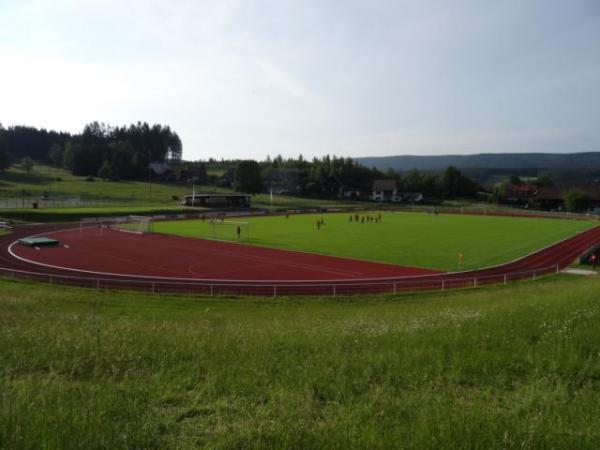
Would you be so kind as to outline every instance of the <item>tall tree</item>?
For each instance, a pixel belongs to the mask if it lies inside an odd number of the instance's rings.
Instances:
[[[97,176],[105,180],[110,179],[113,177],[113,170],[109,162],[108,161],[104,161],[100,169],[99,170]]]
[[[0,171],[7,169],[11,164],[11,158],[5,145],[1,137],[0,138]]]
[[[251,160],[244,161],[240,161],[237,166],[235,186],[236,190],[252,194],[260,192],[262,188],[262,183],[260,167],[257,161]]]
[[[113,172],[113,175],[121,179],[130,179],[134,178],[138,175],[139,167],[136,166],[135,150],[129,141],[122,141],[120,142],[112,143],[110,147],[112,155],[110,166]]]
[[[464,175],[454,166],[449,166],[442,175],[441,180],[441,189],[444,196],[449,198],[456,197],[470,197],[476,194],[477,190],[477,185],[471,179]]]
[[[50,159],[54,166],[61,167],[63,162],[63,148],[60,144],[54,143],[51,147],[48,155]]]
[[[23,170],[27,173],[31,173],[33,169],[34,165],[34,164],[33,160],[29,157],[24,157],[21,162],[21,166]]]
[[[510,183],[514,185],[521,185],[522,183],[522,182],[521,178],[517,175],[513,175],[511,176],[510,177]]]
[[[549,173],[541,173],[537,178],[537,179],[535,183],[539,188],[546,187],[552,187],[554,186],[554,182]]]
[[[65,169],[72,170],[73,168],[73,160],[74,154],[73,143],[70,141],[65,144],[64,150],[62,154],[62,165]]]

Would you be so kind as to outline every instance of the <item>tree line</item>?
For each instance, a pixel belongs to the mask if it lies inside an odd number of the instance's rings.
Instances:
[[[307,161],[302,157],[285,159],[280,156],[260,162],[250,160],[237,162],[235,179],[232,183],[237,190],[250,193],[268,192],[272,189],[303,196],[328,198],[335,197],[364,197],[370,195],[375,179],[395,179],[398,192],[417,192],[431,198],[474,197],[478,191],[478,185],[452,165],[440,173],[414,170],[403,173],[390,169],[384,173],[375,167],[369,168],[349,158],[327,156]]]
[[[21,126],[3,128],[0,124],[0,169],[16,161],[23,162],[25,158],[69,169],[74,175],[98,177],[115,180],[145,179],[148,175],[149,163],[170,161],[169,177],[162,179],[184,181],[191,180],[199,184],[218,184],[249,193],[268,192],[272,190],[279,193],[319,198],[347,198],[366,197],[371,194],[374,181],[378,179],[395,179],[398,192],[417,192],[431,198],[474,197],[479,189],[477,183],[452,166],[441,172],[411,170],[404,173],[390,169],[384,172],[374,167],[369,168],[350,158],[327,156],[307,160],[302,157],[284,159],[281,155],[261,161],[246,160],[182,162],[182,144],[178,135],[167,126],[141,123],[116,128],[98,121],[86,125],[79,135]],[[217,165],[227,169],[223,177],[208,176],[206,168]]]
[[[147,175],[150,162],[163,162],[167,160],[182,160],[182,143],[178,135],[167,126],[158,124],[152,125],[140,122],[128,126],[114,127],[97,121],[86,125],[80,135],[22,126],[4,128],[0,123],[0,169],[6,168],[15,161],[20,161],[27,157],[41,163],[47,163],[70,170],[74,175],[89,176],[98,176],[109,179],[139,179]]]

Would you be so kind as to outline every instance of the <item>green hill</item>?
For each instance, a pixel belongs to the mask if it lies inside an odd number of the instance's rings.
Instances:
[[[375,167],[381,170],[386,170],[390,168],[401,171],[405,171],[413,169],[437,171],[442,170],[451,165],[461,169],[474,168],[483,169],[487,168],[502,169],[564,169],[595,166],[600,168],[600,152],[590,152],[588,153],[497,153],[491,154],[422,156],[408,155],[380,157],[368,157],[354,158],[359,162],[369,167]]]
[[[25,172],[18,164],[5,171],[0,171],[0,217],[33,221],[75,220],[80,217],[122,214],[165,214],[197,211],[198,208],[185,208],[180,206],[181,198],[192,191],[192,185],[154,182],[150,185],[143,181],[112,181],[76,176],[65,170],[45,165],[36,164],[30,174]],[[351,206],[360,203],[275,195],[273,201],[273,208],[293,208]],[[252,203],[255,208],[271,208],[271,200],[268,194],[253,195]],[[196,192],[229,192],[229,190],[213,186],[196,186]],[[41,209],[33,209],[31,204],[37,200]],[[42,196],[47,196],[50,201],[44,202],[40,200]]]

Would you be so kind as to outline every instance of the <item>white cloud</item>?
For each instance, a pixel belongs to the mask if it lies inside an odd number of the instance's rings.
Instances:
[[[0,28],[0,119],[5,125],[21,123],[79,132],[92,119],[117,124],[140,121],[168,123],[183,137],[185,157],[262,157],[278,153],[309,156],[330,152],[350,155],[540,150],[597,150],[600,143],[597,124],[600,100],[600,63],[591,56],[600,53],[600,25],[585,0],[570,1],[568,7],[558,1],[509,1],[493,5],[470,1],[374,2],[280,1],[104,0],[32,0],[1,3]]]

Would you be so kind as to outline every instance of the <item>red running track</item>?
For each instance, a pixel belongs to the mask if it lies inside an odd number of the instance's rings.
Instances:
[[[600,227],[596,227],[512,262],[489,268],[457,273],[443,273],[399,266],[227,243],[159,235],[139,235],[104,229],[105,235],[99,237],[100,229],[88,232],[97,236],[79,236],[79,231],[60,231],[61,226],[19,227],[12,235],[0,237],[0,272],[58,283],[97,287],[137,289],[168,292],[190,292],[208,294],[248,294],[271,295],[306,294],[327,295],[390,292],[474,287],[484,284],[500,283],[552,273],[568,265],[578,256],[590,248],[600,244]],[[36,250],[14,244],[13,249],[16,255],[36,262],[20,260],[9,253],[9,245],[18,238],[36,234],[53,235],[70,247]],[[65,267],[70,269],[41,266],[37,262]],[[106,273],[77,272],[73,268]]]
[[[253,246],[243,244],[158,234],[136,234],[105,228],[92,227],[88,228],[44,233],[44,236],[56,239],[62,243],[60,247],[37,249],[16,244],[11,248],[14,256],[35,263],[63,269],[106,275],[145,277],[169,279],[224,281],[294,282],[317,281],[340,281],[436,274],[438,271],[299,252]]]

